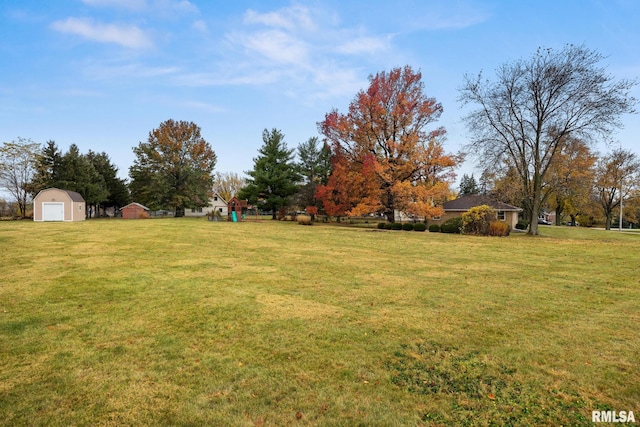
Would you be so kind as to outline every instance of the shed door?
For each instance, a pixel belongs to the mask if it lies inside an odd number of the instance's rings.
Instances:
[[[56,202],[56,203],[49,202],[47,203],[43,203],[43,221],[63,221],[64,217],[64,203],[60,203]]]

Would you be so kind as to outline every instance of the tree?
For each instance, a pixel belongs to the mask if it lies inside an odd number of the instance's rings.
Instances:
[[[614,213],[614,209],[620,207],[620,203],[634,195],[640,178],[640,162],[635,153],[628,150],[620,149],[616,149],[609,154],[599,159],[596,167],[595,178],[595,197],[596,203],[600,206],[605,217],[605,226],[607,230],[611,229],[612,218]]]
[[[251,203],[258,204],[261,209],[272,211],[272,218],[276,220],[276,214],[279,209],[287,205],[291,196],[296,193],[301,178],[293,161],[293,149],[288,149],[287,145],[284,140],[284,135],[275,128],[269,132],[266,128],[262,133],[263,144],[259,151],[259,156],[254,159],[254,170],[246,172],[248,176],[246,186],[240,191],[239,198],[246,199]]]
[[[460,186],[460,196],[473,195],[480,193],[480,189],[472,173],[471,176],[464,174],[461,179]]]
[[[237,196],[240,191],[245,184],[245,179],[236,173],[228,172],[223,173],[217,172],[215,175],[213,190],[216,193],[226,201],[228,201],[232,198]]]
[[[502,65],[498,70],[495,81],[483,80],[482,72],[476,77],[466,76],[459,98],[463,105],[476,104],[478,108],[470,112],[464,119],[473,136],[466,149],[475,153],[486,166],[509,162],[518,173],[527,203],[525,210],[531,220],[530,234],[538,234],[537,218],[543,204],[543,184],[547,173],[558,152],[559,145],[568,135],[588,142],[597,135],[607,136],[620,126],[619,118],[623,113],[632,112],[636,100],[628,94],[637,82],[626,80],[616,81],[597,64],[604,58],[601,54],[581,46],[569,45],[558,51],[551,49],[539,49],[529,61],[522,60]]]
[[[305,142],[299,145],[297,150],[299,159],[297,166],[303,180],[296,198],[297,204],[302,207],[315,206],[320,206],[315,196],[318,186],[327,183],[331,168],[330,160],[331,152],[329,146],[325,144],[320,147],[318,137],[312,137]]]
[[[200,127],[194,123],[169,119],[161,123],[159,127],[149,132],[147,143],[140,142],[138,146],[133,148],[136,158],[129,171],[131,179],[130,187],[132,199],[143,204],[154,210],[169,208],[175,209],[175,216],[183,216],[186,208],[206,207],[212,194],[213,180],[213,172],[217,159],[216,155],[207,141],[202,138]]]
[[[590,202],[590,197],[594,174],[593,167],[597,157],[592,154],[587,144],[580,140],[569,136],[560,144],[557,154],[550,166],[547,176],[547,190],[543,198],[548,198],[549,206],[555,210],[556,216],[556,225],[560,225],[563,214],[570,215],[572,223],[576,221],[576,216],[587,210]]]
[[[25,216],[26,212],[27,204],[29,200],[29,185],[35,173],[35,167],[37,156],[40,146],[29,139],[18,138],[18,141],[6,142],[0,148],[0,187],[6,189],[15,199],[17,203],[20,215]]]
[[[369,180],[357,170],[351,168],[347,158],[340,146],[336,146],[333,151],[330,157],[331,173],[327,180],[326,184],[319,185],[316,190],[314,197],[321,202],[325,213],[329,216],[335,216],[339,223],[341,217],[346,216],[358,203],[362,198],[363,189],[368,181],[375,183],[375,180]]]
[[[349,169],[365,176],[370,173],[367,188],[362,189],[360,199],[348,213],[355,215],[382,211],[389,221],[394,221],[396,210],[428,218],[442,213],[438,204],[449,196],[449,185],[455,176],[453,170],[458,159],[455,155],[445,154],[441,143],[446,131],[441,127],[430,131],[425,128],[437,120],[443,111],[440,103],[425,94],[420,72],[414,72],[410,66],[370,76],[369,89],[359,92],[351,103],[347,114],[342,114],[335,110],[325,116],[325,120],[318,124],[320,132],[330,144],[334,153],[339,149],[343,152]]]
[[[36,194],[42,190],[47,188],[56,187],[61,162],[62,154],[54,140],[49,140],[38,154],[35,166],[35,172],[29,187],[30,192],[34,198]]]
[[[102,200],[96,200],[96,215],[100,216],[100,205],[104,209],[108,207],[118,208],[124,206],[129,202],[130,197],[126,181],[117,177],[118,169],[111,161],[109,157],[105,152],[97,153],[89,150],[86,157],[93,166],[97,173],[101,176],[106,188],[106,197]]]
[[[67,190],[75,191],[82,195],[86,203],[86,214],[89,219],[92,215],[92,207],[107,199],[108,193],[104,178],[98,172],[88,157],[81,154],[77,145],[71,144],[68,151],[61,157],[59,170],[56,174],[55,186]]]

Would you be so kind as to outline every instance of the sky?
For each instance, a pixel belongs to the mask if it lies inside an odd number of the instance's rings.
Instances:
[[[444,112],[434,127],[444,126],[447,131],[445,150],[455,154],[469,139],[458,98],[465,74],[474,75],[481,71],[490,79],[501,64],[531,57],[538,47],[559,49],[568,44],[584,45],[606,56],[601,64],[615,79],[634,79],[640,76],[640,1],[636,0],[384,0],[247,1],[209,0],[0,0],[0,143],[26,138],[42,144],[53,139],[64,153],[74,143],[84,154],[89,150],[107,153],[124,179],[135,158],[132,148],[146,141],[149,133],[167,119],[194,121],[218,156],[216,171],[241,173],[252,169],[264,128],[281,130],[290,149],[319,134],[316,126],[333,108],[345,113],[358,91],[367,87],[369,75],[407,65],[421,72],[426,94],[443,104]],[[616,145],[640,153],[640,115],[622,116],[625,127],[613,136]],[[458,175],[477,173],[471,158],[458,169]],[[636,87],[632,94],[640,100],[640,89]],[[603,153],[612,147],[601,145],[598,149]]]

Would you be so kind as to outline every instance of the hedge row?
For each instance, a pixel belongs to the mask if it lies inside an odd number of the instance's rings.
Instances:
[[[377,228],[379,229],[394,230],[415,231],[424,232],[426,229],[426,224],[422,223],[378,223]]]

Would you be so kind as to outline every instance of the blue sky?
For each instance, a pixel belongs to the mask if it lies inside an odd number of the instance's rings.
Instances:
[[[426,93],[443,104],[444,112],[438,124],[448,129],[446,149],[454,153],[468,140],[457,98],[465,73],[475,74],[481,70],[491,77],[498,66],[513,59],[528,58],[539,46],[559,48],[568,43],[583,44],[607,56],[603,64],[616,79],[640,77],[640,0],[538,0],[534,1],[462,0],[362,0],[272,1],[164,0],[0,0],[0,142],[29,138],[41,144],[53,139],[64,152],[73,142],[82,150],[106,151],[125,178],[134,159],[132,148],[146,139],[150,131],[169,118],[196,122],[218,156],[217,171],[241,173],[252,168],[264,128],[281,129],[290,148],[318,134],[316,123],[335,107],[344,113],[357,91],[367,86],[371,74],[407,64],[422,72]],[[621,147],[640,151],[639,115],[624,116],[625,129],[614,136]],[[467,162],[458,173],[474,173],[473,163]]]

